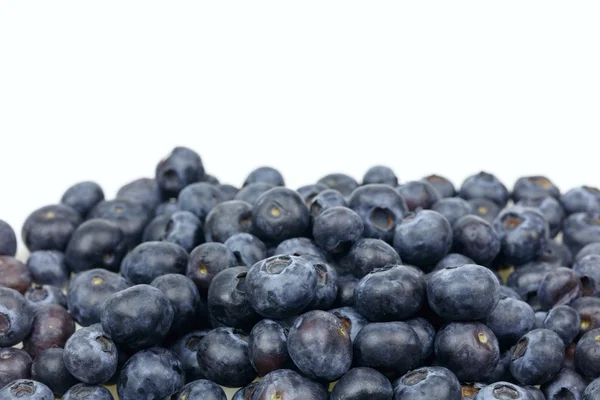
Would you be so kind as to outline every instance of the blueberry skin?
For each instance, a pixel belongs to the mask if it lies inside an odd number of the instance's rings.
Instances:
[[[66,264],[64,254],[60,252],[51,250],[40,250],[31,253],[27,261],[27,266],[31,273],[33,279],[36,283],[52,285],[62,287],[69,279],[70,272]]]
[[[442,198],[447,198],[456,196],[456,190],[452,182],[446,178],[438,175],[428,175],[421,180],[426,181],[434,187],[438,192]]]
[[[203,306],[200,295],[193,281],[184,275],[176,274],[167,274],[158,277],[151,282],[150,285],[160,290],[167,298],[171,304],[174,314],[173,321],[170,329],[170,333],[177,333],[186,331],[195,324],[198,317],[199,311]]]
[[[64,350],[59,348],[53,348],[44,351],[37,356],[33,362],[31,370],[32,379],[42,383],[48,386],[56,396],[61,396],[72,386],[79,382],[69,371],[66,367],[63,361],[63,356]]]
[[[283,177],[280,172],[271,167],[265,166],[264,167],[260,167],[254,170],[248,175],[243,184],[244,187],[250,184],[261,182],[270,184],[274,186],[285,186],[285,182]]]
[[[180,392],[172,397],[175,400],[199,399],[206,400],[228,400],[222,388],[213,382],[206,380],[198,380],[185,385]]]
[[[586,388],[583,394],[582,400],[599,400],[600,398],[600,378],[596,378],[598,379],[593,380]]]
[[[498,342],[493,332],[483,324],[476,322],[465,322],[461,323],[451,323],[447,325],[438,332],[435,341],[435,353],[437,363],[451,370],[460,381],[475,382],[483,380],[494,371],[499,361],[500,355]]]
[[[0,287],[0,347],[11,347],[21,342],[30,332],[32,328],[34,317],[34,310],[20,293],[12,289],[4,287]]]
[[[326,189],[315,196],[308,206],[311,215],[314,219],[322,212],[329,208],[334,207],[347,207],[346,199],[341,193],[336,190],[332,189]]]
[[[54,286],[46,285],[33,285],[25,294],[24,296],[29,303],[34,307],[46,304],[56,304],[61,306],[66,309],[67,307],[67,300],[65,295],[60,288]]]
[[[518,300],[523,300],[523,299],[514,289],[507,287],[509,286],[500,285],[500,299],[508,298],[512,298]]]
[[[302,376],[293,370],[283,369],[271,372],[258,382],[254,389],[250,400],[265,400],[276,399],[278,396],[287,400],[328,400],[328,394],[326,390],[322,385]]]
[[[457,378],[451,371],[446,368],[437,366],[425,367],[411,371],[406,374],[394,382],[393,389],[393,400],[427,400],[431,399],[442,400],[459,400],[462,398],[461,393],[461,385]]]
[[[281,318],[299,313],[308,306],[314,297],[314,291],[317,285],[317,273],[311,263],[299,257],[291,256],[274,256],[254,265],[249,271],[246,278],[246,291],[250,303],[257,313],[267,318]]]
[[[39,382],[27,379],[21,379],[12,382],[0,390],[0,400],[28,399],[33,400],[54,400],[54,396],[51,390],[45,385]]]
[[[297,318],[290,330],[287,343],[290,356],[300,371],[310,378],[334,381],[348,371],[352,364],[352,343],[349,332],[337,317],[327,312],[318,310],[306,313]]]
[[[496,367],[492,373],[485,377],[484,382],[491,384],[495,382],[499,382],[506,381],[513,382],[515,381],[511,374],[509,368],[510,364],[511,350],[507,350],[501,354],[499,361]]]
[[[4,221],[0,219],[0,256],[4,255],[14,257],[16,253],[17,249],[17,244],[16,235],[14,231],[10,225]]]
[[[600,255],[600,242],[595,242],[589,244],[585,246],[576,254],[575,261],[578,261],[591,254]]]
[[[239,191],[240,190],[236,187],[232,185],[228,184],[219,184],[218,186],[222,194],[224,202],[225,201],[234,200],[235,197]]]
[[[235,267],[238,263],[233,253],[224,244],[218,243],[206,243],[196,247],[190,254],[186,274],[197,286],[201,296],[206,296],[208,292],[210,284],[215,275],[228,268]]]
[[[435,203],[441,199],[441,195],[428,181],[410,181],[397,187],[396,190],[405,201],[409,210],[412,211],[416,211],[419,209],[430,209]]]
[[[102,268],[116,272],[118,271],[122,260],[125,256],[128,250],[128,245],[127,238],[124,233],[115,222],[101,219],[93,219],[87,221],[80,225],[74,233],[65,251],[65,260],[69,268],[74,272],[81,272],[97,268]]]
[[[321,259],[325,262],[325,255],[321,249],[317,246],[315,242],[308,238],[302,237],[288,239],[283,241],[276,247],[275,252],[276,255],[290,255],[302,257],[308,256],[308,258],[312,257],[316,259]]]
[[[535,321],[533,329],[539,329],[543,328],[552,330],[554,330],[544,326],[544,322],[548,314],[548,312],[542,311],[538,311],[536,312],[535,313]],[[579,331],[579,327],[577,327],[577,331]]]
[[[316,242],[324,250],[332,254],[345,254],[356,241],[362,237],[364,228],[362,219],[357,213],[350,209],[345,207],[332,207],[322,212],[314,221],[312,232]]]
[[[101,386],[93,385],[88,385],[83,383],[79,383],[70,388],[64,395],[61,400],[114,400],[112,394],[105,388]]]
[[[179,209],[177,203],[177,198],[169,198],[169,199],[163,202],[162,202],[155,208],[154,213],[155,217],[166,215],[170,215],[178,211],[179,211]]]
[[[65,205],[70,207],[80,214],[81,218],[85,218],[86,216],[93,207],[105,198],[102,188],[96,182],[88,181],[84,181],[73,185],[66,190],[63,195],[60,202]]]
[[[237,391],[235,393],[233,397],[232,396],[232,400],[250,400],[255,389],[259,382],[255,382],[241,388]]]
[[[521,337],[532,329],[535,323],[535,314],[532,308],[526,302],[507,297],[499,300],[496,306],[485,320],[485,324],[490,328],[497,338],[500,345],[504,348],[514,345]]]
[[[104,301],[113,294],[126,289],[130,286],[125,279],[118,274],[102,269],[93,269],[75,275],[69,284],[67,292],[67,298],[68,310],[75,320],[82,326],[88,326],[100,322],[101,310]]]
[[[300,236],[307,230],[310,220],[310,215],[308,209],[299,194],[293,190],[281,187],[276,187],[262,194],[257,200],[252,213],[252,217],[253,233],[265,242],[277,244],[286,239]]]
[[[532,262],[517,268],[509,277],[507,281],[507,286],[513,289],[534,308],[534,311],[540,311],[539,300],[537,298],[537,294],[540,283],[547,273],[556,268],[555,265],[544,262]],[[538,306],[534,306],[536,302]]]
[[[523,264],[540,256],[545,249],[549,240],[549,231],[548,224],[541,213],[533,209],[518,206],[514,206],[503,210],[496,218],[493,224],[494,229],[497,231],[501,241],[501,253],[500,255],[505,262],[518,265]]]
[[[562,243],[558,243],[554,241],[549,241],[548,245],[545,250],[543,254],[536,261],[542,261],[557,265],[558,266],[571,267],[573,263],[573,256],[571,252],[567,246]]]
[[[355,306],[358,312],[371,321],[379,322],[403,320],[416,314],[425,300],[425,284],[423,278],[404,265],[389,266],[374,270],[361,279],[355,290]]]
[[[472,206],[473,214],[491,223],[492,223],[498,214],[500,213],[501,209],[497,204],[490,200],[483,198],[475,198],[467,201]]]
[[[264,243],[255,236],[248,233],[237,233],[228,238],[223,244],[234,254],[238,264],[249,268],[256,263],[266,258],[267,258],[267,249]]]
[[[475,262],[470,258],[458,253],[449,253],[440,260],[433,268],[430,272],[433,273],[445,268],[452,267],[458,267],[467,264],[475,264]]]
[[[573,265],[572,269],[581,279],[582,283],[586,283],[583,287],[583,295],[595,295],[600,294],[600,254],[591,254],[577,260]]]
[[[216,185],[220,185],[220,182],[218,178],[213,175],[206,173],[205,173],[203,178],[199,181],[204,182],[205,182]]]
[[[198,367],[197,352],[201,340],[209,331],[207,330],[201,330],[197,331],[193,331],[182,336],[172,343],[169,349],[175,352],[181,362],[186,378],[186,382],[191,382],[200,379],[204,379],[204,376]]]
[[[379,184],[361,186],[353,191],[348,200],[348,207],[355,211],[362,218],[364,225],[364,236],[370,238],[381,239],[389,243],[393,240],[395,226],[404,216],[408,211],[408,206],[402,197],[390,186]]]
[[[329,312],[338,318],[342,323],[350,335],[351,340],[354,341],[356,337],[363,327],[367,325],[370,322],[360,314],[355,308],[349,307],[342,307],[338,308],[329,310]]]
[[[245,267],[233,267],[219,272],[213,279],[210,285],[208,293],[208,310],[211,316],[223,325],[248,331],[262,318],[252,308],[249,302],[246,290],[246,279],[249,268]]]
[[[204,237],[206,242],[217,242],[224,243],[230,237],[238,233],[250,233],[252,230],[251,218],[252,210],[252,205],[243,201],[235,200],[230,200],[219,204],[213,208],[206,218],[204,229]]]
[[[372,323],[365,326],[358,334],[354,342],[353,351],[354,366],[375,368],[389,379],[396,379],[420,364],[422,355],[421,343],[417,334],[409,325],[403,322],[386,322],[384,323]]]
[[[184,385],[184,375],[181,363],[172,351],[162,348],[154,347],[137,353],[126,362],[120,374],[117,384],[117,392],[120,400],[152,400],[165,399],[181,390]]]
[[[366,238],[358,241],[354,244],[348,253],[341,261],[346,271],[350,272],[356,277],[361,278],[370,272],[375,269],[384,267],[387,265],[398,265],[403,263],[400,257],[394,248],[382,240]]]
[[[375,184],[384,184],[395,188],[398,184],[398,179],[392,169],[386,166],[378,165],[372,167],[368,169],[363,177],[362,185]]]
[[[420,266],[426,267],[434,265],[444,257],[449,252],[453,242],[453,234],[451,225],[444,216],[434,211],[428,210],[420,210],[416,214],[405,217],[396,227],[393,243],[394,247],[404,262]]]
[[[154,240],[161,240],[176,244],[182,247],[189,253],[198,245],[202,243],[203,229],[201,221],[193,214],[187,211],[179,211],[170,215],[169,218],[165,220],[164,229],[159,237]]]
[[[505,399],[524,400],[535,400],[527,390],[514,384],[507,382],[497,382],[481,389],[474,398],[474,400],[501,400]]]
[[[23,342],[23,349],[34,359],[43,351],[54,347],[62,348],[68,339],[75,331],[75,324],[72,318],[64,308],[58,305],[51,304],[39,306],[35,308],[35,315],[32,328],[30,334]]]
[[[459,191],[459,196],[467,200],[475,198],[484,198],[492,201],[500,207],[504,207],[509,199],[509,193],[506,187],[493,174],[487,173],[482,171],[467,178],[463,183]]]
[[[404,321],[413,329],[419,338],[421,344],[422,354],[422,360],[424,361],[428,359],[433,353],[434,349],[434,345],[436,334],[435,328],[424,318],[418,317],[410,319]]]
[[[325,176],[318,180],[317,184],[322,184],[327,186],[328,188],[337,190],[345,196],[349,196],[358,186],[359,188],[359,183],[353,178],[345,174],[339,173],[334,173]]]
[[[427,296],[430,307],[441,317],[449,320],[460,321],[466,321],[486,318],[493,310],[499,300],[499,283],[493,273],[487,268],[472,264],[468,264],[458,267],[449,267],[433,274],[427,281]]]
[[[528,385],[541,385],[551,380],[560,370],[564,357],[564,345],[562,340],[555,332],[545,329],[537,329],[529,332],[522,337],[512,349],[510,368],[512,374],[520,383]]]
[[[204,222],[209,214],[215,206],[224,201],[224,197],[218,186],[203,182],[192,184],[184,188],[179,195],[178,200],[178,208],[183,211],[188,211],[193,213],[200,221]]]
[[[431,209],[443,215],[448,221],[452,225],[461,218],[466,215],[473,214],[473,210],[471,205],[465,200],[461,198],[457,197],[452,197],[448,198],[443,198],[438,201],[433,205]]]
[[[23,225],[22,232],[22,240],[31,252],[38,250],[51,250],[64,251],[74,231],[82,222],[80,215],[73,209],[65,205],[60,204],[56,205],[49,205],[36,210],[28,216]]]
[[[546,197],[544,198],[536,198],[524,199],[518,202],[516,206],[529,207],[533,208],[541,213],[546,220],[549,226],[550,237],[555,238],[562,228],[562,223],[565,217],[564,211],[558,200],[552,197]]]
[[[372,368],[362,367],[350,369],[338,382],[335,386],[331,394],[330,400],[347,400],[351,399],[358,400],[362,399],[383,400],[391,400],[393,395],[392,385],[386,377]]]
[[[527,176],[520,178],[515,182],[511,196],[515,203],[527,199],[536,199],[550,197],[557,199],[559,198],[561,194],[559,189],[547,178],[543,176]]]
[[[145,242],[135,247],[131,252],[126,255],[121,264],[121,273],[127,280],[133,284],[148,284],[160,276],[167,274],[184,274],[187,267],[189,257],[187,252],[182,247],[172,243],[166,242]]]
[[[548,399],[580,399],[587,386],[586,381],[576,372],[568,368],[564,368],[550,381],[540,387],[547,400]]]
[[[193,183],[203,180],[205,176],[205,171],[200,156],[191,149],[183,147],[175,147],[169,155],[158,163],[156,168],[155,179],[164,197],[172,196],[176,197],[183,188]]]
[[[118,199],[127,200],[139,204],[151,213],[153,213],[156,208],[161,202],[162,199],[160,190],[155,180],[150,178],[140,178],[129,183],[121,187],[118,191],[116,197]]]
[[[117,344],[133,350],[148,348],[160,343],[169,331],[174,317],[174,312],[169,300],[160,290],[148,285],[137,285],[116,293],[107,298],[102,306],[101,315],[102,328]]]
[[[290,368],[293,364],[289,355],[287,346],[287,342],[289,331],[288,327],[281,322],[265,319],[256,324],[251,331],[248,340],[248,350],[251,364],[257,372],[259,376],[263,376],[275,370]]]
[[[586,378],[594,378],[600,376],[600,329],[597,328],[585,333],[577,343],[575,350],[575,356],[574,360],[578,371]]]
[[[150,211],[146,209],[141,205],[128,200],[118,199],[113,200],[105,200],[97,204],[89,213],[88,219],[103,219],[115,222],[125,236],[125,240],[129,248],[135,247],[141,240],[144,229],[147,224],[150,220],[152,215]]]
[[[5,287],[13,289],[22,294],[24,294],[31,285],[32,281],[32,277],[28,268],[20,261],[10,256],[0,256],[0,287]]]
[[[472,215],[468,215],[458,220],[453,227],[453,251],[461,254],[474,260],[477,264],[486,266],[490,265],[499,253],[501,246],[500,237],[489,222],[479,217]]]
[[[234,198],[234,200],[244,201],[254,206],[259,197],[264,193],[276,186],[266,183],[258,183],[250,184],[244,187],[238,192]]]
[[[570,303],[570,306],[576,310],[580,317],[580,336],[594,329],[600,328],[600,298],[594,297],[582,297]]]
[[[576,187],[569,190],[560,197],[560,201],[565,211],[568,215],[581,212],[600,212],[600,190],[594,187],[586,186],[579,187]]]
[[[200,342],[197,354],[199,369],[208,379],[222,386],[231,387],[240,387],[248,384],[253,381],[256,376],[256,372],[252,367],[250,360],[248,347],[248,338],[243,332],[232,328],[218,328],[209,332]]]
[[[23,350],[9,347],[5,348],[0,348],[0,389],[15,380],[30,378],[32,361],[31,357]]]
[[[582,295],[583,289],[579,276],[571,269],[563,267],[558,267],[553,270],[548,272],[541,281],[538,290],[538,296],[542,310],[548,310],[555,306],[559,305],[568,304]]]
[[[567,217],[563,223],[563,242],[573,254],[577,254],[585,246],[591,243],[600,242],[600,212],[596,213],[576,213]]]
[[[547,400],[545,396],[541,391],[541,390],[534,386],[526,386],[522,388],[532,397],[531,400]]]
[[[358,284],[359,280],[356,278],[345,276],[339,276],[337,282],[338,287],[337,294],[334,304],[331,306],[338,307],[353,307],[355,303],[354,299],[355,289]]]

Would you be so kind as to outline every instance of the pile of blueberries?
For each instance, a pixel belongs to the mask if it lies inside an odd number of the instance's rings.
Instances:
[[[461,400],[600,400],[600,190],[583,185],[562,193],[547,177],[535,176],[519,178],[510,192],[493,174],[481,172],[467,178],[457,191],[451,181],[436,175],[400,184],[393,170],[379,165],[368,170],[361,184],[345,174],[332,174],[296,190],[286,188],[281,173],[267,166],[250,172],[241,189],[221,183],[205,171],[198,153],[179,146],[157,165],[155,177],[136,180],[122,187],[114,199],[106,200],[99,184],[84,181],[67,189],[59,203],[35,210],[22,225],[22,240],[31,253],[25,264],[15,258],[17,242],[13,229],[0,220],[0,400],[24,399],[113,400],[105,386],[115,384],[120,400],[226,400],[222,387],[239,388],[234,400]]]

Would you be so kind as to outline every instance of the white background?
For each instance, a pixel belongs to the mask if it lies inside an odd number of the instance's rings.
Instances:
[[[446,175],[458,184],[468,175],[483,169],[497,174],[509,187],[520,174],[545,173],[563,189],[580,184],[600,185],[598,162],[600,115],[600,6],[598,2],[518,1],[408,2],[238,2],[2,1],[0,9],[0,217],[19,229],[25,217],[35,208],[57,201],[69,184],[88,179],[99,181],[110,198],[122,184],[141,176],[153,176],[155,163],[175,145],[186,145],[200,152],[207,170],[225,182],[240,185],[248,171],[262,164],[279,167],[291,187],[313,182],[327,172],[345,172],[359,179],[368,167],[377,163],[392,165],[403,182],[434,172]]]

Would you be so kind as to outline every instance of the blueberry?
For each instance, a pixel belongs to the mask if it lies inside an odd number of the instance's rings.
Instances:
[[[434,344],[435,340],[436,332],[434,328],[425,318],[417,317],[405,321],[415,332],[419,338],[421,344],[422,354],[422,360],[424,361],[428,359],[432,354],[434,350]]]
[[[275,255],[292,255],[302,257],[308,256],[308,258],[312,257],[316,259],[320,259],[325,260],[325,256],[321,249],[310,239],[303,237],[298,237],[285,240],[278,245],[275,250]]]
[[[200,379],[205,379],[198,365],[197,352],[201,339],[210,331],[206,330],[200,330],[198,331],[193,331],[180,337],[170,346],[170,350],[175,352],[181,362],[186,378],[186,382],[191,382]]]
[[[10,256],[14,257],[16,253],[17,249],[17,244],[16,235],[14,231],[10,225],[4,221],[0,219],[0,256]]]
[[[141,240],[144,228],[150,220],[151,216],[151,212],[147,210],[141,205],[128,200],[116,199],[114,200],[106,200],[99,203],[91,210],[88,216],[89,219],[104,219],[110,221],[115,222],[125,236],[125,239],[129,248],[135,247]]]
[[[563,221],[563,242],[573,254],[577,254],[584,246],[596,242],[600,242],[600,212],[595,213],[576,213],[569,216]]]
[[[550,263],[558,266],[569,267],[573,264],[573,256],[571,252],[567,246],[562,243],[558,243],[554,241],[549,241],[547,246],[544,252],[541,256],[537,258],[537,261],[541,261]]]
[[[497,382],[481,389],[474,398],[476,400],[535,400],[527,390],[514,384],[507,382]]]
[[[230,328],[218,328],[209,332],[200,342],[197,354],[199,369],[208,379],[220,385],[228,387],[238,387],[243,386],[253,381],[256,376],[255,372],[250,361],[248,346],[248,337],[241,331]]]
[[[254,389],[251,400],[268,400],[280,398],[287,400],[328,400],[328,394],[325,388],[321,385],[291,370],[285,369],[273,371],[260,380]]]
[[[531,400],[547,400],[545,396],[539,388],[535,386],[526,386],[522,388],[531,396]],[[559,400],[561,399],[557,399],[555,400]]]
[[[203,180],[205,176],[205,171],[200,156],[192,150],[184,147],[175,147],[167,157],[160,161],[156,168],[156,181],[164,196],[177,196],[182,189],[188,185]]]
[[[72,386],[79,382],[69,371],[66,367],[63,361],[63,349],[57,348],[51,348],[40,353],[33,362],[31,369],[31,375],[33,379],[48,386],[56,396],[61,396]]]
[[[515,202],[527,199],[550,197],[558,199],[560,196],[560,190],[547,178],[543,176],[527,176],[520,178],[515,182],[511,196]]]
[[[23,349],[28,352],[31,357],[34,358],[43,351],[54,347],[63,348],[67,340],[75,331],[75,322],[69,314],[66,309],[56,304],[39,305],[34,310],[34,319],[30,334],[23,342]]]
[[[195,399],[210,400],[228,400],[223,389],[213,382],[206,380],[197,380],[184,386],[178,394],[173,396],[173,400],[191,400]]]
[[[363,222],[361,218],[357,213],[350,209],[345,207],[333,207],[324,211],[315,219],[313,227],[313,235],[318,245],[327,252],[334,254],[345,254],[355,242],[362,237],[363,231]]]
[[[544,384],[541,388],[546,398],[551,400],[572,399],[580,399],[587,386],[586,381],[578,374],[574,371],[568,368],[563,368],[551,381]]]
[[[285,186],[285,182],[283,177],[280,172],[273,168],[264,166],[266,167],[260,167],[252,171],[247,177],[244,182],[243,186],[247,186],[247,185],[260,182],[270,184],[274,186]]]
[[[354,297],[355,289],[358,284],[359,280],[356,278],[345,276],[339,276],[337,280],[337,287],[338,285],[337,295],[333,306],[340,307],[351,307],[355,305]]]
[[[487,266],[491,264],[500,251],[501,246],[500,237],[488,221],[473,215],[468,215],[458,220],[453,227],[453,247],[454,251],[474,260],[477,264]]]
[[[473,214],[472,206],[465,200],[461,198],[457,197],[450,197],[448,198],[443,198],[438,201],[433,205],[431,209],[443,215],[448,221],[452,225],[461,218],[466,215]]]
[[[282,323],[274,320],[264,319],[256,324],[251,331],[248,340],[248,348],[250,360],[253,367],[257,372],[259,376],[263,376],[275,370],[289,368],[293,365],[288,352],[287,342],[289,331],[288,327]]]
[[[540,283],[538,290],[538,299],[543,310],[548,310],[555,306],[559,305],[568,304],[582,295],[583,290],[581,281],[576,272],[571,269],[563,267],[557,267],[546,274]]]
[[[129,287],[127,281],[119,275],[103,269],[93,269],[74,276],[69,285],[67,292],[67,301],[69,311],[75,320],[82,326],[88,326],[100,322],[101,307],[105,300],[110,296]]]
[[[213,208],[211,212],[207,216],[204,227],[204,237],[206,242],[217,242],[224,243],[230,237],[238,233],[248,233],[252,231],[251,217],[252,213],[252,205],[243,201],[235,200],[230,200],[219,204]]]
[[[560,197],[560,201],[567,214],[572,214],[582,212],[600,212],[600,191],[598,188],[587,186],[580,186],[569,190]]]
[[[544,311],[538,311],[536,312],[535,313],[535,321],[533,329],[539,329],[543,328],[552,330],[554,330],[544,326],[544,322],[548,314],[548,312]],[[577,327],[577,331],[579,331],[579,327]]]
[[[245,266],[249,268],[256,263],[266,258],[267,258],[267,249],[264,243],[256,237],[248,233],[238,233],[233,235],[224,242],[224,244],[234,255],[237,261],[237,264]]]
[[[452,182],[446,178],[438,175],[430,175],[423,178],[422,180],[426,181],[432,185],[438,192],[441,196],[443,198],[453,197],[456,196],[456,190]]]
[[[316,310],[314,309],[323,310],[327,310],[331,308],[337,297],[338,286],[337,282],[338,278],[338,274],[336,270],[329,265],[318,260],[317,262],[313,262],[313,265],[317,274],[317,285],[315,289],[313,300],[308,304],[307,309]]]
[[[472,264],[467,264],[459,267],[449,267],[433,274],[427,281],[427,296],[430,306],[439,316],[451,320],[475,320],[485,318],[490,314],[498,302],[499,298],[499,283],[493,273],[487,268]]]
[[[506,298],[510,298],[518,300],[523,300],[521,296],[513,289],[507,286],[501,285],[499,289],[500,289],[500,299]]]
[[[85,383],[92,384],[101,384],[106,382],[113,376],[117,369],[118,359],[118,351],[115,344],[110,337],[106,334],[99,327],[94,326],[83,328],[74,333],[66,343],[64,351],[64,362],[68,370],[79,380]]]
[[[240,190],[236,187],[232,185],[228,184],[219,184],[218,186],[221,192],[223,200],[226,201],[234,200],[235,197],[239,191]]]
[[[558,200],[552,197],[546,197],[544,198],[536,198],[524,199],[518,202],[516,206],[529,207],[533,208],[541,213],[548,223],[549,229],[550,237],[554,237],[559,233],[562,228],[562,223],[565,217],[564,211]]]
[[[203,178],[199,180],[202,182],[205,182],[216,185],[220,185],[220,181],[219,180],[216,176],[206,173],[205,173]]]
[[[582,400],[596,400],[600,399],[600,378],[596,378],[598,379],[593,380],[586,388],[583,394]]]
[[[564,345],[562,339],[555,333],[547,329],[535,329],[524,335],[511,350],[511,354],[510,370],[515,379],[524,384],[531,385],[541,385],[551,380],[560,370],[564,357]]]
[[[375,184],[384,184],[395,188],[398,184],[398,179],[397,177],[391,168],[385,166],[377,165],[379,166],[374,166],[368,169],[363,178],[362,185]]]
[[[355,307],[363,316],[372,321],[396,321],[411,317],[420,309],[425,299],[425,286],[423,278],[405,266],[399,265],[395,266],[391,265],[383,268],[375,269],[361,279],[355,290]]]
[[[39,382],[27,379],[21,379],[12,382],[0,390],[0,400],[12,400],[16,399],[33,400],[54,400],[54,396],[51,390],[45,385]]]
[[[160,290],[167,298],[170,302],[173,309],[174,315],[170,330],[170,333],[179,333],[190,329],[196,322],[200,310],[203,306],[201,298],[197,288],[192,280],[183,275],[177,274],[165,274],[153,280],[150,285]]]
[[[30,378],[32,361],[31,357],[23,350],[14,348],[6,347],[8,348],[0,348],[0,388],[4,387],[14,380]]]
[[[261,195],[257,200],[252,213],[252,223],[254,234],[266,242],[273,243],[279,243],[286,239],[300,236],[308,229],[310,217],[308,209],[299,194],[292,190],[282,187],[278,187],[269,190]]]
[[[354,341],[356,337],[361,330],[365,326],[370,322],[365,318],[355,309],[351,307],[340,307],[342,308],[332,309],[329,312],[338,318],[344,326],[349,333],[351,340]]]
[[[67,308],[67,301],[66,297],[60,288],[54,286],[46,285],[33,285],[24,295],[28,302],[33,306],[37,306],[45,304],[57,304],[63,307],[63,308]]]
[[[22,294],[26,292],[29,287],[31,286],[32,278],[30,271],[22,262],[10,256],[0,256],[0,287],[5,287],[13,289]]]
[[[357,277],[361,278],[370,272],[375,269],[384,267],[387,265],[395,265],[402,264],[400,257],[394,248],[382,240],[365,238],[357,241],[352,247],[346,256],[342,259],[342,263],[346,271],[350,272]]]
[[[148,212],[153,213],[156,208],[160,203],[162,199],[160,190],[155,180],[150,178],[140,178],[129,183],[121,187],[118,191],[116,197],[118,199],[127,200],[139,204],[145,208]]]
[[[28,336],[33,326],[34,314],[34,310],[20,293],[12,289],[4,287],[0,287],[0,346],[5,347],[13,346],[19,343]]]
[[[179,211],[178,205],[177,202],[177,198],[172,197],[167,200],[163,202],[160,203],[155,209],[154,213],[155,217],[160,216],[166,215],[170,215],[178,211]]]
[[[476,264],[473,260],[461,254],[455,253],[449,253],[440,260],[434,267],[431,271],[432,273],[450,267],[457,267],[468,264]]]
[[[433,185],[426,181],[411,181],[397,187],[396,190],[405,201],[407,206],[410,211],[416,211],[420,209],[430,209],[442,196],[435,188]]]
[[[459,196],[467,200],[475,198],[484,198],[492,201],[500,207],[504,207],[509,199],[509,193],[505,186],[493,174],[487,173],[482,171],[467,178],[462,185],[459,192]]]
[[[338,191],[345,196],[349,196],[359,185],[357,181],[353,178],[347,175],[339,173],[334,173],[325,176],[320,179],[317,183],[325,185],[330,188]]]
[[[168,215],[157,217],[148,224],[144,233],[144,241],[164,241],[176,244],[184,248],[187,252],[191,252],[196,246],[202,243],[203,235],[203,227],[201,222],[193,213],[186,211],[178,211]]]
[[[112,394],[105,388],[101,386],[93,385],[88,385],[83,383],[79,383],[70,388],[65,394],[61,400],[114,400]]]
[[[526,302],[508,297],[500,300],[492,311],[485,320],[485,324],[490,328],[497,338],[501,346],[505,348],[514,345],[521,337],[532,329],[535,323],[535,314],[532,308]]]
[[[331,400],[371,399],[372,400],[391,400],[393,395],[392,385],[386,377],[372,368],[362,367],[350,369],[336,384],[331,394]]]
[[[234,200],[244,201],[254,206],[261,195],[276,186],[266,183],[253,183],[244,187],[238,192],[234,198]]]
[[[461,386],[457,378],[451,371],[446,368],[437,366],[419,368],[409,372],[394,382],[393,390],[394,400],[427,400],[431,399],[442,400],[459,400],[462,398],[461,393]]]
[[[46,206],[39,209],[30,214],[25,221],[22,230],[22,240],[30,251],[43,250],[53,250],[64,251],[73,233],[82,221],[80,216],[75,210],[68,206],[60,204]]]
[[[353,351],[354,365],[358,367],[370,367],[376,369],[390,379],[396,379],[420,364],[422,355],[422,349],[419,337],[409,325],[403,322],[387,322],[383,323],[372,323],[365,326],[358,334],[354,342]]]
[[[600,255],[600,242],[594,242],[585,246],[576,254],[575,261],[577,261],[591,254]]]
[[[434,265],[444,257],[449,251],[453,242],[453,237],[452,228],[447,219],[437,212],[429,210],[423,210],[409,215],[399,222],[395,230],[394,241],[393,240],[394,247],[404,262],[418,266],[429,267]]]
[[[34,282],[41,284],[47,284],[62,287],[69,279],[69,275],[70,273],[65,260],[64,254],[60,252],[52,250],[42,250],[38,251],[32,252],[27,261],[27,267],[31,273]]]
[[[305,203],[309,209],[313,199],[321,192],[329,189],[328,185],[320,184],[310,184],[301,187],[297,189],[297,191],[305,202]]]
[[[322,212],[329,208],[336,207],[346,207],[347,203],[345,197],[341,193],[336,190],[332,189],[328,189],[321,192],[316,195],[308,206],[312,217],[315,218]]]
[[[498,341],[492,331],[483,324],[476,322],[466,322],[461,323],[451,323],[447,325],[438,332],[435,341],[435,352],[437,363],[449,369],[462,381],[477,382],[494,372],[500,357]]]
[[[489,384],[496,382],[506,381],[513,382],[515,381],[510,372],[510,363],[511,353],[510,349],[501,354],[499,361],[495,368],[493,372],[485,377],[483,381]]]
[[[184,188],[179,195],[178,200],[178,206],[180,210],[192,212],[200,221],[204,222],[209,214],[215,206],[224,201],[224,197],[218,186],[203,182],[195,183]]]
[[[483,198],[474,198],[467,201],[472,206],[472,213],[477,216],[491,223],[492,223],[501,210],[500,206],[490,200]]]
[[[365,237],[372,238],[381,239],[389,243],[392,242],[394,235],[394,229],[398,221],[400,221],[408,211],[408,206],[400,195],[392,188],[386,185],[378,184],[361,186],[353,191],[348,200],[348,206],[356,212],[363,220],[365,232]]]
[[[587,283],[583,287],[583,295],[593,295],[600,294],[600,254],[591,254],[577,260],[572,267],[574,272],[581,278],[582,283]]]
[[[94,206],[104,199],[104,194],[102,188],[96,182],[90,181],[84,181],[75,184],[67,189],[64,193],[61,199],[61,203],[70,207],[80,214],[83,219]]]
[[[257,386],[258,382],[254,382],[241,388],[237,391],[235,393],[232,398],[232,400],[251,400],[254,391],[256,386]]]
[[[509,277],[507,281],[507,286],[513,289],[534,308],[534,311],[539,311],[540,307],[537,295],[540,284],[546,274],[557,267],[553,265],[545,262],[532,262],[517,268]]]
[[[317,285],[317,273],[311,263],[299,257],[291,256],[275,256],[262,261],[250,268],[246,278],[246,290],[250,303],[257,313],[268,318],[280,318],[299,313],[308,306],[314,297],[314,291]]]
[[[600,329],[593,329],[584,334],[577,343],[575,351],[575,365],[580,373],[587,378],[594,378],[600,376]]]
[[[218,243],[206,243],[197,247],[191,252],[186,270],[186,274],[196,285],[201,295],[206,297],[211,282],[215,275],[228,268],[235,267],[238,263],[232,251],[227,248],[224,244]]]
[[[154,347],[137,353],[128,360],[121,371],[117,384],[117,392],[120,400],[140,400],[165,399],[181,390],[184,385],[184,375],[181,363],[173,352],[162,348]]]
[[[101,316],[102,329],[118,344],[133,350],[147,348],[159,344],[169,331],[173,320],[174,312],[169,300],[160,290],[148,285],[137,285],[116,293],[107,298],[102,307]]]
[[[582,297],[570,303],[570,306],[576,310],[580,317],[580,334],[584,334],[591,330],[600,328],[600,298],[594,297]]]
[[[115,222],[99,219],[93,219],[85,222],[75,231],[66,249],[65,256],[66,263],[73,272],[80,272],[97,268],[102,268],[114,271],[118,271],[122,260],[128,249],[128,244],[127,239],[124,233]]]
[[[189,257],[186,251],[182,247],[172,243],[166,242],[145,242],[134,248],[123,260],[121,264],[121,273],[130,282],[134,284],[148,284],[158,277],[167,274],[181,274],[185,273]]]

